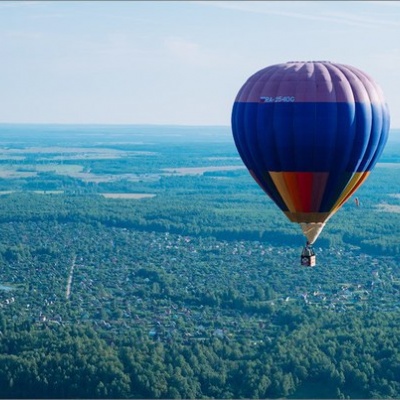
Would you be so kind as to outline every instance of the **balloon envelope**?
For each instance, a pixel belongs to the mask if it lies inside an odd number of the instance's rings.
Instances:
[[[387,140],[390,121],[389,111],[380,88],[369,75],[349,65],[322,61],[318,62],[290,62],[270,66],[259,71],[250,77],[240,90],[235,100],[232,113],[232,130],[236,146],[244,163],[255,180],[291,221],[300,224],[309,242],[314,242],[327,221],[363,183],[378,160]]]

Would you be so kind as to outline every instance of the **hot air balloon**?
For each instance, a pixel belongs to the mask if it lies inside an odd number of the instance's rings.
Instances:
[[[232,111],[232,132],[237,149],[247,169],[258,184],[292,222],[300,224],[307,241],[301,257],[302,264],[310,265],[315,259],[315,254],[311,247],[328,221],[364,182],[379,158],[387,141],[390,122],[389,110],[380,88],[369,75],[352,66],[325,61],[298,61],[271,65],[251,75],[238,92]]]

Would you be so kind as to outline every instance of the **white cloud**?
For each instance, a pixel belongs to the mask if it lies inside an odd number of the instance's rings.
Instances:
[[[204,48],[197,43],[181,37],[172,36],[165,38],[164,45],[168,55],[171,56],[180,62],[194,66],[205,67],[211,66],[214,67],[221,61],[218,56],[214,54],[208,49]]]
[[[191,64],[196,64],[202,61],[202,56],[200,46],[196,43],[180,37],[168,37],[164,39],[164,44],[166,51],[167,49],[168,54],[176,58],[180,61]]]
[[[195,4],[212,7],[216,7],[236,11],[267,15],[273,15],[298,19],[335,23],[341,25],[345,25],[373,29],[371,28],[385,25],[400,26],[400,21],[394,18],[392,14],[385,14],[378,18],[376,14],[381,8],[365,8],[366,4],[373,6],[377,6],[384,2],[387,5],[397,2],[383,1],[370,1],[366,2],[360,1],[344,1],[346,2],[328,1],[321,2],[315,1],[286,1],[284,2],[272,1],[194,1]],[[288,10],[294,10],[297,6],[300,11],[287,11],[282,9],[286,6]],[[347,8],[348,11],[336,12],[336,10]],[[395,5],[399,7],[400,3]]]
[[[179,37],[168,37],[165,41],[166,47],[174,54],[180,57],[187,58],[197,58],[199,54],[199,45],[193,42],[184,39]]]
[[[391,20],[386,17],[384,18],[371,15],[370,16],[358,14],[342,12],[340,13],[336,12],[336,13],[331,12],[326,15],[332,20],[343,24],[347,24],[353,26],[365,27],[366,28],[373,29],[373,27],[391,26],[398,27],[400,26],[400,20]]]
[[[0,4],[0,8],[17,8],[31,6],[35,6],[41,3],[40,1],[25,1],[19,0],[21,1],[2,1]]]

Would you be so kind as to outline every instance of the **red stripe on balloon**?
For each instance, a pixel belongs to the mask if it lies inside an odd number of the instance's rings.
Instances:
[[[313,175],[313,173],[309,172],[300,172],[296,174],[298,187],[298,191],[300,199],[301,207],[301,212],[309,212],[313,211],[311,207],[312,199]]]

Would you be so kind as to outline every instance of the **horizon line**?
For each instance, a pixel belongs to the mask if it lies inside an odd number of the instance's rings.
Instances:
[[[9,125],[47,125],[70,126],[165,126],[188,127],[226,127],[230,129],[231,125],[219,124],[189,124],[185,123],[181,124],[177,123],[118,123],[112,122],[108,123],[96,122],[0,122],[0,126]],[[395,130],[400,130],[400,126],[398,127],[390,127],[388,131]]]

